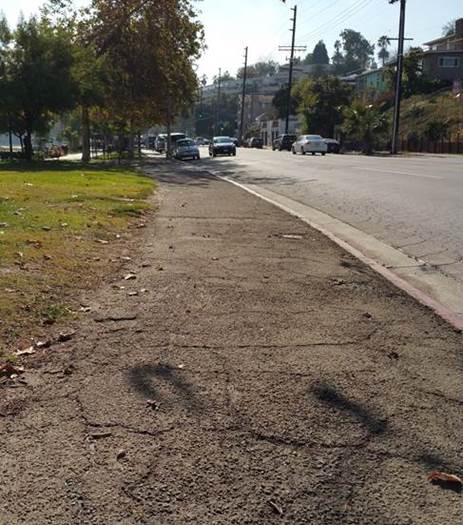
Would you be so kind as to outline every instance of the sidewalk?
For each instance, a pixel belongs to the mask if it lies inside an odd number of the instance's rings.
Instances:
[[[159,211],[154,222],[148,225],[141,257],[127,262],[126,271],[114,277],[115,285],[96,292],[88,301],[92,309],[72,340],[51,349],[47,362],[31,361],[23,386],[0,388],[0,427],[2,483],[0,487],[0,525],[99,524],[321,524],[410,525],[460,524],[463,507],[462,494],[427,482],[426,475],[435,469],[462,476],[463,336],[305,224],[228,183],[155,160],[146,168],[160,180]],[[137,279],[123,280],[132,271]]]

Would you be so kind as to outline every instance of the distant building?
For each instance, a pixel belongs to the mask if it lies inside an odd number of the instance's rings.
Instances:
[[[265,145],[271,145],[273,140],[279,136],[285,133],[285,126],[286,122],[285,119],[275,119],[269,118],[269,115],[264,114],[256,118],[257,123],[260,125],[260,135]],[[293,134],[299,134],[299,120],[297,116],[292,115],[289,120],[288,133]]]
[[[423,73],[431,78],[450,81],[454,83],[461,83],[463,79],[463,18],[456,20],[455,31],[453,34],[435,39],[424,44],[427,48],[423,55]]]

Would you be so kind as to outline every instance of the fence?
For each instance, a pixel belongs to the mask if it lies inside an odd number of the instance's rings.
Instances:
[[[403,151],[424,153],[445,154],[463,154],[463,135],[455,135],[433,141],[423,137],[419,138],[410,138],[406,139],[402,138],[400,144],[402,152]]]

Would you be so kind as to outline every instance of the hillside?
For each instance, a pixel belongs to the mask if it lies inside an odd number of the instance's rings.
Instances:
[[[449,91],[423,95],[416,95],[404,100],[402,104],[401,119],[401,136],[406,137],[412,135],[420,137],[425,136],[430,123],[444,123],[444,128],[446,127],[449,135],[456,139],[458,133],[463,139],[463,96],[456,97]]]

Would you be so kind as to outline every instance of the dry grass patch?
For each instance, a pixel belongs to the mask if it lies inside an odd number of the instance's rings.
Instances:
[[[57,162],[37,164],[32,167],[0,163],[0,353],[22,338],[27,337],[38,327],[55,322],[70,314],[66,304],[70,297],[77,296],[79,291],[93,287],[103,275],[109,273],[108,259],[113,245],[131,237],[130,225],[140,220],[151,208],[146,199],[153,191],[154,181],[126,168],[111,168],[101,165],[82,166],[74,163]]]

